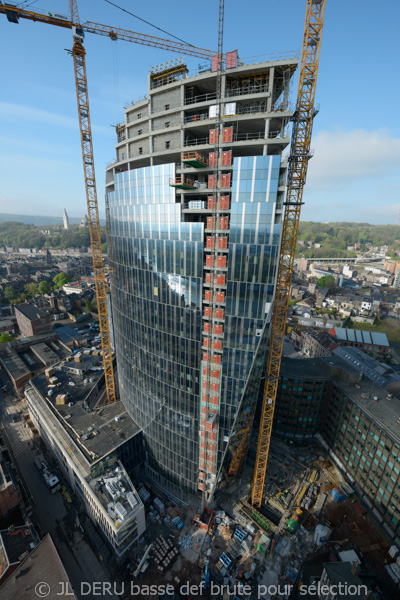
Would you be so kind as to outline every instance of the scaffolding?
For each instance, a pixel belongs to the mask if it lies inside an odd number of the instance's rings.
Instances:
[[[174,82],[187,76],[188,70],[187,66],[182,58],[179,58],[162,64],[155,66],[150,69],[150,85],[151,89],[163,86]]]
[[[260,73],[249,74],[232,77],[227,77],[226,86],[226,96],[229,97],[244,95],[248,94],[265,93],[269,88],[270,74],[268,70]]]

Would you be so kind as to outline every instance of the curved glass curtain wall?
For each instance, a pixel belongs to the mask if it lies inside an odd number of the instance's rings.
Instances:
[[[112,278],[112,293],[115,337],[121,398],[132,417],[143,429],[148,473],[160,484],[173,494],[181,496],[187,491],[197,491],[199,422],[199,371],[202,354],[201,347],[203,253],[204,223],[182,222],[181,205],[175,201],[175,190],[167,184],[175,174],[175,164],[165,164],[126,171],[115,175],[115,191],[108,194],[114,267]],[[277,198],[280,156],[236,157],[233,172],[225,331],[223,361],[219,459],[230,434],[260,338],[260,333],[272,300],[281,227],[276,222]]]

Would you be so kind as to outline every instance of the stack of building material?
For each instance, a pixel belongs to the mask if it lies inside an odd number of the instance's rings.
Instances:
[[[164,516],[165,514],[165,508],[163,503],[160,499],[156,497],[154,500],[154,504],[156,509],[160,515],[160,516]]]
[[[346,495],[346,494],[341,488],[337,487],[332,490],[332,496],[335,500],[336,502],[340,502],[345,500],[347,496]]]
[[[138,491],[139,495],[143,502],[144,503],[148,502],[150,499],[150,494],[143,485],[142,483],[141,483],[138,489]]]
[[[205,209],[206,207],[206,202],[204,201],[189,201],[188,205],[189,209]]]
[[[180,517],[179,516],[172,519],[172,521],[173,525],[179,530],[183,528],[183,523]]]
[[[192,537],[188,535],[186,536],[182,536],[179,542],[179,544],[183,550],[186,550],[190,548],[192,541]]]
[[[219,533],[224,540],[228,540],[231,539],[232,535],[232,532],[229,526],[220,526],[218,529]]]
[[[153,545],[152,552],[154,555],[154,560],[156,564],[159,571],[162,572],[166,569],[175,558],[178,554],[178,549],[174,545],[170,538],[166,539],[161,534],[156,540]]]

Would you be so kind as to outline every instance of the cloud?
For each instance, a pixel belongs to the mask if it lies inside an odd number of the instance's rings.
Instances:
[[[49,125],[53,125],[69,129],[79,129],[78,119],[47,111],[27,106],[4,102],[0,102],[0,116],[8,123],[14,121],[19,123],[25,121],[29,123],[36,122],[43,122]],[[110,128],[105,126],[92,124],[92,130],[98,133],[110,134]]]
[[[397,171],[400,160],[400,138],[393,137],[383,130],[368,131],[360,129],[347,132],[338,130],[334,132],[324,131],[319,132],[312,140],[312,146],[315,150],[315,156],[310,162],[308,174],[307,188],[315,190],[328,189],[339,189],[366,180],[382,178],[382,183]]]

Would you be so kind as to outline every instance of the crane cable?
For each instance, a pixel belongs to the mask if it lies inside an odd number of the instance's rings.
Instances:
[[[106,2],[111,5],[141,21],[162,32],[168,35],[169,36],[174,38],[190,46],[194,47],[193,45],[178,37],[157,26],[142,18],[138,16],[124,8],[116,4],[110,0],[103,0]]]

